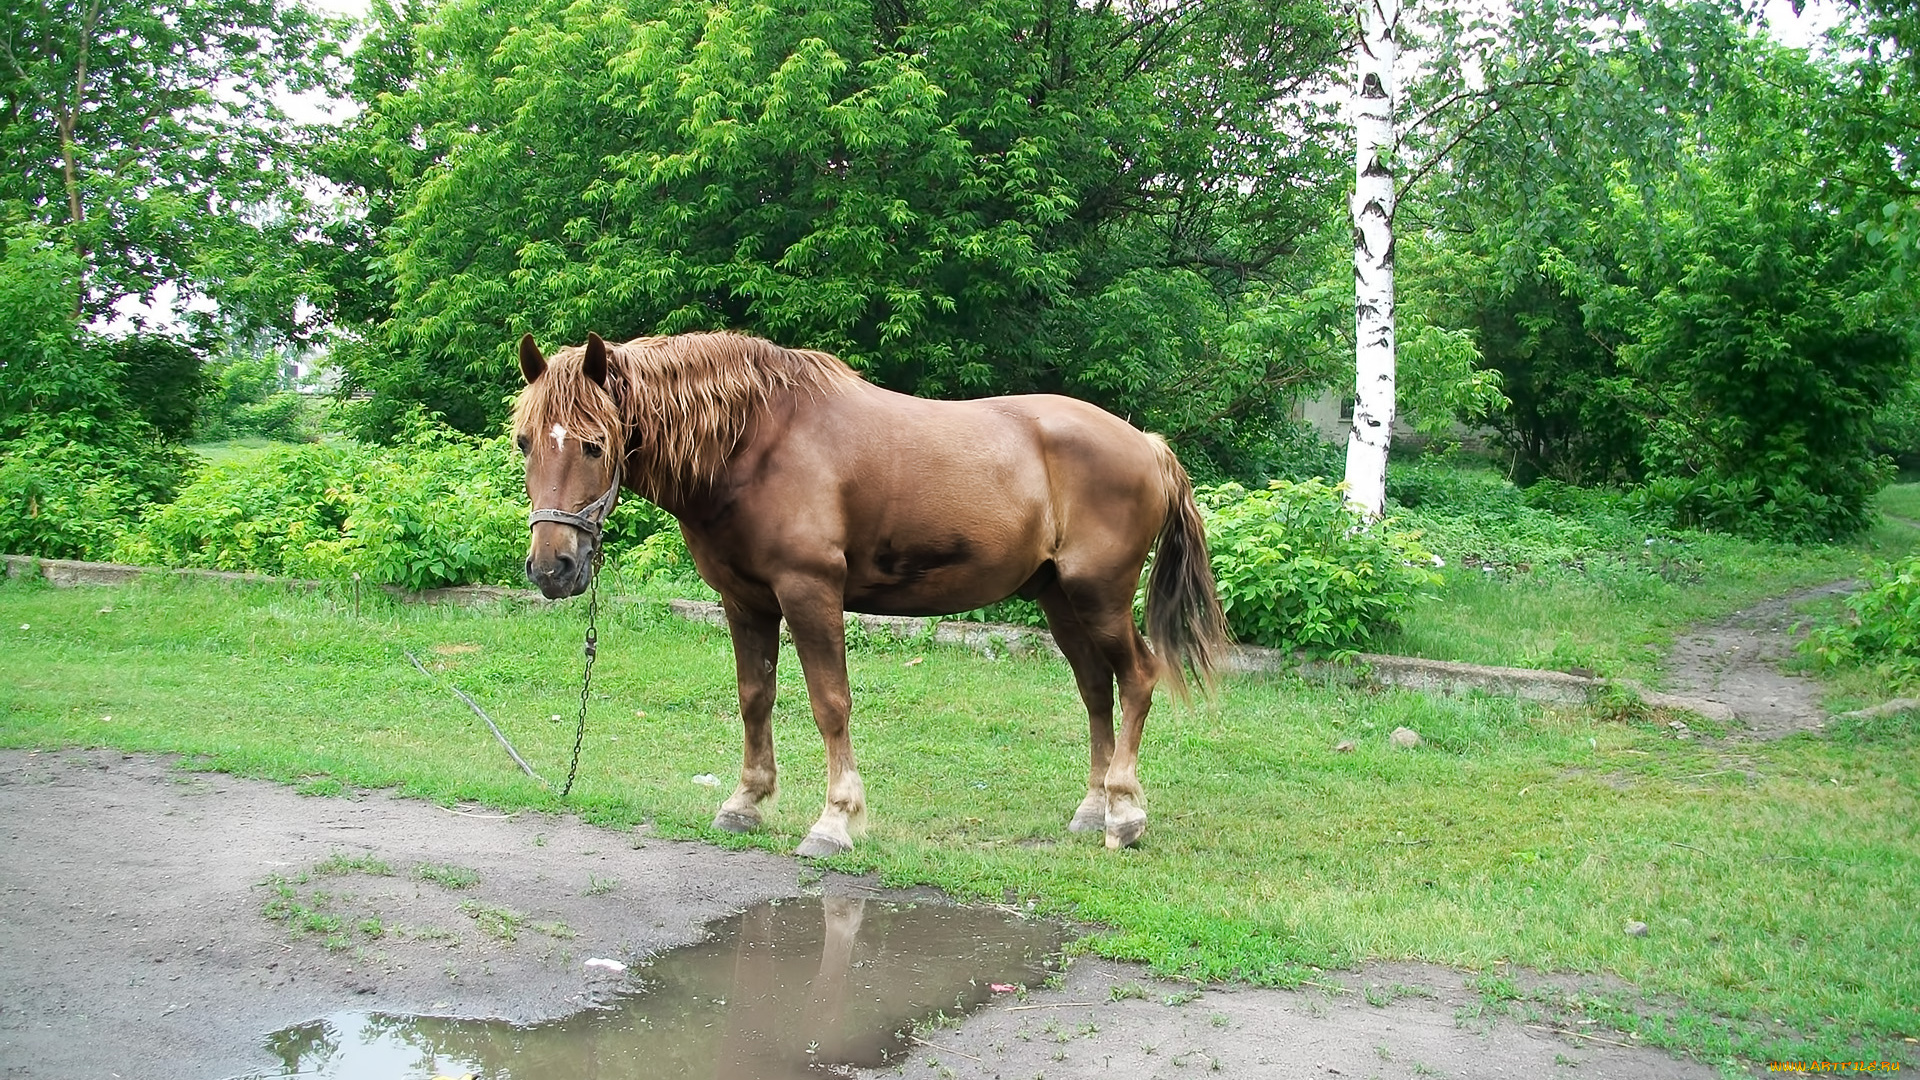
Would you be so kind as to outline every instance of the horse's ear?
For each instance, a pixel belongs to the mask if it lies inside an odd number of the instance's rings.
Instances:
[[[524,335],[519,344],[519,364],[525,381],[530,384],[537,380],[546,368],[546,364],[531,333]]]
[[[590,332],[586,343],[583,365],[585,374],[596,384],[604,387],[607,379],[607,359],[605,343],[596,333]]]

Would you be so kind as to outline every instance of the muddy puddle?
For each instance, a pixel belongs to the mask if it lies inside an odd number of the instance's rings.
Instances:
[[[764,903],[714,924],[706,941],[631,966],[627,991],[607,1006],[534,1027],[446,1017],[345,1012],[270,1035],[267,1046],[285,1070],[257,1075],[415,1080],[472,1075],[481,1079],[695,1077],[719,1080],[815,1080],[884,1065],[911,1049],[911,1027],[936,1015],[965,1012],[996,996],[993,985],[1038,984],[1052,973],[1065,932],[1060,925],[986,908],[885,902],[856,896],[832,895]]]

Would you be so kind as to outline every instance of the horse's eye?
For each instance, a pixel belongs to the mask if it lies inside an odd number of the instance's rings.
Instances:
[[[529,441],[527,437],[523,435],[516,438],[516,444],[523,456],[529,452]]]
[[[599,458],[602,454],[602,448],[599,444],[588,442],[582,445],[583,454],[590,458]]]

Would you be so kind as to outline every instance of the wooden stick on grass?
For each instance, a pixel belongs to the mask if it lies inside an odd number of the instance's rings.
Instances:
[[[527,775],[546,787],[552,786],[537,774],[521,756],[487,713],[470,697],[456,686],[448,682],[449,689],[469,706],[471,710],[483,720],[513,760]],[[431,679],[435,678],[410,651],[403,650],[404,655],[421,673]]]

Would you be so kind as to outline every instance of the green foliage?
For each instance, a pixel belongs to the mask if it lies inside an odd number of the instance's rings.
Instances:
[[[51,242],[47,231],[14,221],[0,235],[0,339],[10,351],[0,363],[0,551],[49,557],[96,558],[103,556],[117,536],[150,502],[167,498],[187,474],[191,458],[176,447],[167,445],[142,415],[128,406],[127,365],[114,358],[120,347],[79,329],[73,320],[79,260]],[[140,357],[147,347],[138,343],[125,351]],[[173,360],[182,355],[164,346],[158,350]],[[138,367],[143,376],[167,364]]]
[[[1313,426],[1303,421],[1286,421],[1275,424],[1261,443],[1257,444],[1258,454],[1253,472],[1270,478],[1297,481],[1338,478],[1344,475],[1346,448],[1323,439]]]
[[[247,460],[208,467],[166,506],[157,507],[121,541],[114,554],[121,561],[146,565],[182,566],[318,577],[308,546],[341,537],[346,528],[354,478],[370,466],[371,453],[348,442],[275,449]]]
[[[1818,627],[1802,642],[1801,649],[1825,669],[1868,668],[1892,684],[1905,687],[1920,681],[1920,556],[1905,559],[1884,570],[1871,584],[1845,599],[1846,621]]]
[[[109,555],[122,532],[152,504],[167,499],[191,472],[192,456],[178,446],[160,443],[123,428],[80,432],[59,423],[70,414],[36,423],[15,438],[0,440],[0,551],[54,558],[102,559]]]
[[[358,573],[365,582],[422,589],[461,584],[521,584],[527,537],[527,508],[520,457],[507,438],[476,439],[415,416],[404,439],[390,447],[374,447],[343,440],[274,449],[246,460],[209,467],[169,505],[159,507],[117,544],[115,557],[138,564],[205,567],[337,580]],[[609,519],[605,544],[616,561],[658,532],[665,516],[640,500],[626,500]]]
[[[255,355],[238,355],[212,364],[212,382],[196,432],[197,439],[208,441],[254,436],[294,442],[311,441],[319,437],[326,417],[326,404],[290,385],[284,374],[285,360],[278,350],[268,350]]]
[[[1231,483],[1197,493],[1204,509],[1216,583],[1231,627],[1238,640],[1280,648],[1352,648],[1395,623],[1427,588],[1438,583],[1434,558],[1415,537],[1388,521],[1369,524],[1346,500],[1342,489],[1319,480],[1273,482],[1267,490],[1251,492]]]
[[[1910,381],[1897,387],[1879,405],[1874,414],[1873,452],[1890,460],[1904,473],[1920,467],[1920,381]]]
[[[1462,468],[1444,461],[1391,464],[1386,487],[1402,527],[1417,530],[1423,545],[1457,567],[1504,573],[1561,567],[1585,570],[1591,558],[1615,559],[1621,552],[1646,553],[1649,559],[1667,551],[1672,521],[1626,492],[1577,487],[1546,479],[1522,489],[1490,470]]]
[[[1692,219],[1668,227],[1668,249],[1640,254],[1632,313],[1617,320],[1634,328],[1619,352],[1636,379],[1623,396],[1647,421],[1642,454],[1648,476],[1669,480],[1676,517],[1683,523],[1800,543],[1860,533],[1872,519],[1872,496],[1892,475],[1872,451],[1875,408],[1914,371],[1917,327],[1912,314],[1883,310],[1898,299],[1884,290],[1885,262],[1778,185],[1754,182],[1737,189],[1717,176],[1702,176]],[[1619,201],[1623,228],[1642,235],[1657,231],[1639,201]]]
[[[1350,300],[1297,287],[1338,252],[1321,191],[1342,168],[1338,140],[1305,137],[1326,129],[1327,114],[1302,94],[1337,62],[1343,22],[1318,0],[1278,0],[1171,8],[1013,0],[900,7],[868,0],[703,2],[656,0],[456,2],[435,7],[417,27],[383,8],[364,71],[367,112],[332,153],[341,175],[394,221],[380,243],[391,308],[366,311],[352,378],[396,403],[421,402],[464,430],[488,430],[515,384],[509,343],[528,329],[550,344],[725,326],[839,354],[884,386],[948,397],[1003,391],[1063,391],[1098,402],[1207,455],[1231,460],[1291,404],[1291,387],[1326,375],[1328,329],[1350,318]]]
[[[207,385],[202,355],[186,342],[163,334],[137,333],[113,341],[101,350],[102,359],[116,365],[123,397],[162,438],[171,442],[185,441],[193,432]]]
[[[518,455],[504,436],[485,441],[441,433],[422,433],[393,453],[375,456],[344,493],[349,513],[341,539],[314,544],[315,565],[323,569],[329,556],[339,561],[333,577],[355,569],[368,580],[415,589],[470,583],[516,584],[524,579],[522,564],[526,550],[526,505]]]
[[[109,413],[120,404],[113,368],[86,354],[85,337],[73,318],[79,295],[80,259],[55,241],[52,231],[15,218],[12,204],[0,204],[5,227],[0,236],[0,337],[8,352],[0,368],[0,437],[14,437],[26,427],[34,414],[46,415],[78,409]]]
[[[0,8],[7,63],[0,66],[0,99],[7,102],[6,122],[0,125],[0,200],[26,209],[31,219],[58,229],[59,241],[79,262],[74,276],[85,283],[68,315],[105,316],[123,297],[147,297],[165,282],[219,300],[220,312],[188,315],[203,330],[249,324],[295,332],[297,298],[308,291],[300,257],[305,192],[299,181],[299,135],[280,108],[286,88],[307,89],[326,76],[331,26],[296,0],[52,0]]]
[[[201,567],[337,580],[358,572],[366,582],[418,589],[469,583],[520,584],[526,540],[526,503],[519,457],[505,437],[481,441],[415,415],[403,440],[384,448],[343,440],[274,448],[255,456],[208,467],[168,505],[157,507],[111,546],[114,558],[139,564]],[[1251,493],[1235,484],[1201,490],[1214,564],[1232,627],[1242,640],[1287,647],[1351,648],[1394,622],[1433,577],[1432,558],[1412,536],[1387,524],[1363,527],[1336,487],[1312,478]],[[662,510],[630,497],[609,517],[605,545],[611,567],[629,579],[701,590],[679,530]],[[1011,599],[962,617],[1040,627],[1045,618],[1031,601]],[[118,525],[102,535],[112,542]]]
[[[1885,191],[1912,190],[1879,125],[1839,121],[1832,102],[1852,96],[1854,74],[1839,62],[1781,48],[1742,25],[1738,13],[1710,5],[1642,5],[1630,15],[1602,6],[1542,0],[1521,7],[1530,31],[1494,48],[1507,77],[1449,121],[1463,154],[1407,212],[1436,219],[1409,246],[1407,265],[1428,275],[1445,323],[1474,328],[1487,364],[1499,370],[1514,408],[1496,422],[1517,454],[1519,478],[1644,485],[1643,502],[1680,524],[1798,543],[1853,535],[1871,524],[1870,497],[1889,475],[1873,449],[1889,423],[1874,417],[1894,388],[1911,380],[1920,343],[1909,253],[1885,240]]]
[[[1445,436],[1457,422],[1477,426],[1503,413],[1511,403],[1502,390],[1502,372],[1482,365],[1482,355],[1473,331],[1448,329],[1432,323],[1415,304],[1403,304],[1396,328],[1396,415],[1403,417],[1415,430],[1429,436]]]

